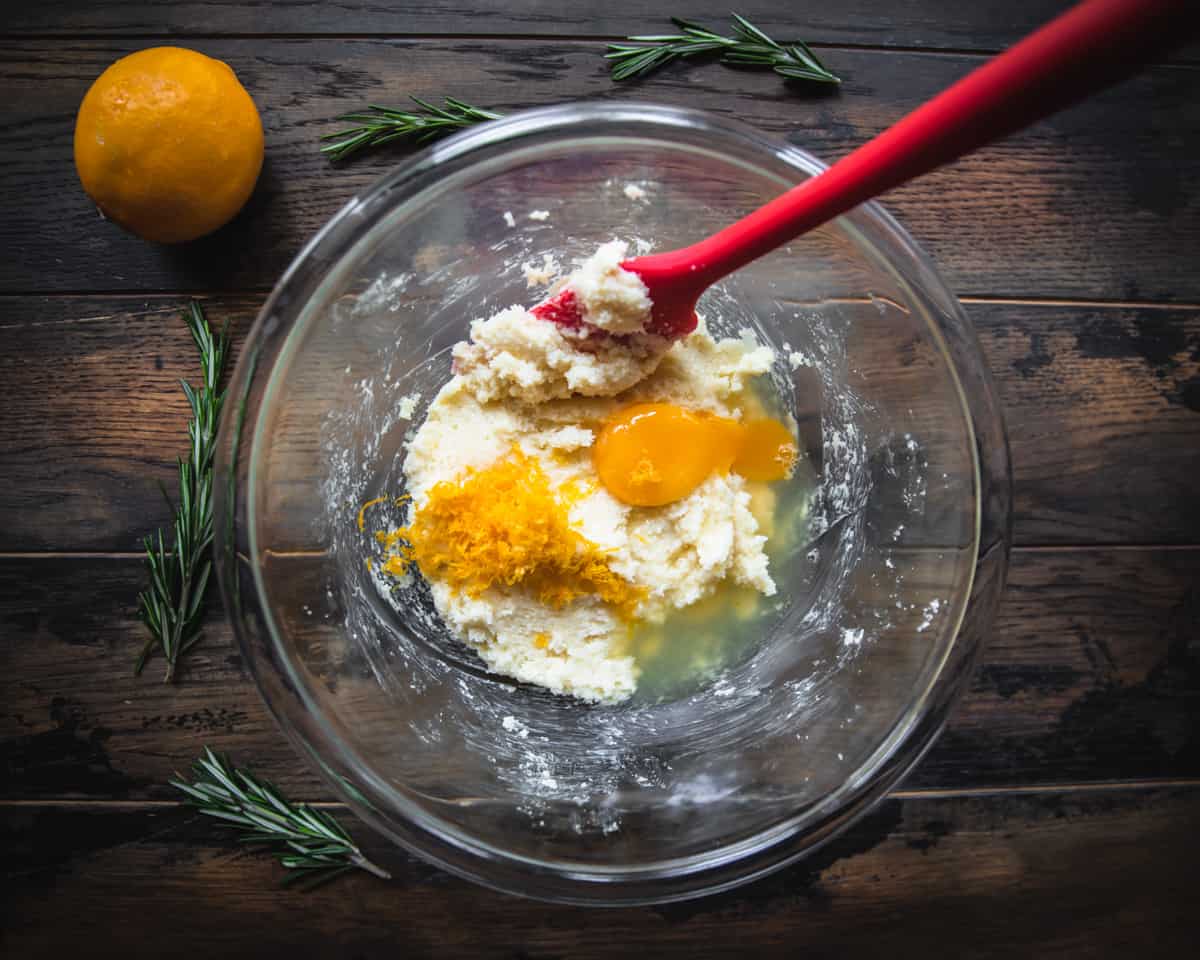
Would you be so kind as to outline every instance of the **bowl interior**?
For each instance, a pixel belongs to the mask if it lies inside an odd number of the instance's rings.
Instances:
[[[981,502],[975,437],[961,379],[948,355],[945,331],[964,321],[895,225],[870,207],[813,232],[731,276],[706,296],[700,308],[714,334],[737,336],[746,329],[776,350],[769,400],[795,420],[806,460],[779,500],[770,557],[779,592],[747,625],[733,655],[700,617],[684,628],[687,649],[713,666],[704,682],[615,706],[590,706],[490,675],[474,655],[446,636],[420,586],[391,596],[366,567],[374,546],[355,524],[364,501],[402,493],[404,445],[450,372],[449,350],[475,319],[540,296],[527,288],[522,266],[550,255],[566,267],[612,237],[661,250],[695,241],[762,204],[820,167],[804,154],[742,133],[655,121],[619,124],[609,119],[548,129],[535,128],[434,151],[349,207],[286,279],[262,321],[275,346],[262,352],[252,379],[261,386],[248,425],[248,547],[269,644],[316,732],[309,738],[375,822],[428,834],[484,860],[505,859],[535,870],[609,879],[701,869],[818,824],[867,788],[927,712],[966,607],[978,550]]]

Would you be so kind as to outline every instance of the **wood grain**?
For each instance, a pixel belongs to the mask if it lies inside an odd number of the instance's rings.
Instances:
[[[159,489],[162,484],[174,493],[177,483],[175,458],[186,453],[188,406],[178,381],[199,377],[197,352],[179,315],[187,300],[156,298],[115,302],[100,298],[81,300],[0,298],[0,330],[8,342],[21,344],[21,349],[0,354],[0,472],[6,480],[0,491],[0,515],[5,518],[0,536],[0,550],[140,550],[142,538],[170,519],[170,511]],[[228,322],[239,346],[260,303],[257,299],[227,300],[209,307],[210,320],[216,328]],[[235,349],[226,372],[231,374],[237,353]]]
[[[366,2],[359,0],[315,4],[299,0],[278,0],[252,7],[229,0],[186,0],[163,4],[147,0],[118,0],[100,5],[79,0],[52,0],[8,12],[3,28],[4,33],[73,34],[105,33],[174,36],[248,33],[319,34],[516,34],[554,37],[603,36],[670,32],[669,9],[642,1],[604,9],[580,0],[541,0],[471,9],[467,18],[462,8],[435,4]],[[871,0],[852,0],[834,7],[808,0],[781,5],[764,0],[744,0],[737,9],[781,41],[794,37],[811,42],[995,49],[1008,44],[1059,12],[1062,6],[1049,0],[1021,0],[1003,5],[961,9],[931,0],[913,0],[883,16]],[[715,0],[698,0],[687,5],[687,16],[714,28],[727,26],[729,6]]]
[[[350,197],[413,151],[399,146],[332,169],[315,150],[335,115],[363,104],[452,95],[504,111],[574,99],[650,100],[709,109],[778,135],[830,161],[846,153],[1062,7],[1051,0],[974,4],[746,0],[737,8],[770,31],[817,41],[824,61],[846,81],[837,92],[783,84],[771,75],[680,64],[641,84],[613,85],[601,56],[604,38],[662,30],[671,11],[723,25],[729,7],[703,0],[680,12],[641,2],[606,9],[570,0],[478,5],[238,0],[49,0],[4,10],[0,33],[0,451],[0,845],[5,851],[0,941],[6,955],[190,956],[618,957],[651,950],[657,954],[843,957],[861,955],[927,956],[932,943],[951,957],[1178,957],[1195,951],[1193,859],[1200,853],[1200,547],[1138,545],[1200,544],[1200,271],[1200,54],[1194,46],[1166,65],[886,199],[959,293],[988,301],[968,303],[1006,408],[1014,463],[1017,543],[1061,546],[1017,550],[997,626],[964,702],[902,792],[802,864],[734,893],[673,907],[592,911],[535,904],[485,891],[383,847],[337,807],[352,831],[397,875],[388,885],[357,874],[312,895],[277,890],[278,868],[176,802],[165,781],[207,745],[228,751],[299,798],[329,799],[329,791],[295,756],[262,704],[214,598],[205,638],[174,687],[161,683],[159,662],[135,680],[130,669],[144,636],[134,605],[144,579],[137,539],[167,519],[158,484],[172,482],[187,412],[176,380],[194,374],[194,350],[175,314],[188,293],[210,296],[211,317],[231,320],[239,345],[266,292],[309,236]],[[261,108],[269,142],[263,177],[246,211],[218,235],[178,249],[144,244],[101,220],[78,186],[70,154],[75,109],[92,79],[121,54],[163,42],[181,42],[230,62]]]
[[[388,883],[357,873],[310,893],[278,889],[279,869],[271,860],[240,851],[215,823],[173,806],[0,807],[10,893],[0,909],[12,956],[61,957],[86,937],[90,950],[105,956],[161,956],[164,937],[173,955],[402,957],[544,957],[604,958],[675,951],[697,957],[724,957],[752,946],[754,956],[795,957],[798,942],[807,958],[876,955],[882,942],[893,957],[925,956],[931,943],[950,957],[1126,957],[1132,947],[1143,957],[1185,957],[1194,945],[1193,863],[1200,819],[1196,788],[892,799],[812,857],[785,871],[732,893],[672,906],[591,910],[517,900],[441,874],[413,859],[395,857],[349,821],[372,855],[387,860],[395,875]]]
[[[1014,476],[1015,539],[1017,543],[1193,542],[1200,533],[1200,480],[1196,451],[1200,443],[1200,311],[972,303],[966,309],[977,329],[997,384],[1008,428]]]
[[[909,786],[932,789],[1143,778],[1200,777],[1200,656],[1193,628],[1200,614],[1200,550],[1119,550],[1017,551],[999,620],[969,693],[944,735],[909,781]],[[324,799],[329,794],[294,754],[267,713],[253,687],[229,629],[217,609],[178,686],[160,683],[161,664],[152,662],[140,680],[130,674],[145,633],[135,618],[135,599],[144,577],[140,561],[75,558],[0,560],[0,668],[10,680],[0,718],[1,796],[8,799],[168,798],[167,777],[188,765],[206,744],[234,755],[300,797]]]
[[[1016,483],[1016,542],[1021,544],[1123,542],[1200,543],[1200,477],[1194,453],[1200,443],[1200,310],[1139,309],[971,303],[968,308],[996,377],[1009,426]],[[0,512],[0,551],[130,551],[169,517],[158,484],[174,485],[174,458],[184,451],[187,408],[177,380],[196,375],[195,351],[177,313],[184,301],[170,297],[62,298],[0,297],[0,332],[21,350],[0,353]],[[213,323],[230,322],[239,345],[261,301],[256,296],[210,300],[209,313]]]
[[[410,94],[436,99],[447,94],[505,111],[577,98],[651,100],[712,110],[790,139],[828,161],[843,155],[967,72],[978,57],[843,49],[829,52],[830,65],[847,77],[839,92],[792,90],[772,75],[688,66],[633,86],[615,86],[608,78],[598,42],[328,39],[211,39],[195,46],[232,64],[262,109],[267,133],[267,161],[257,192],[242,215],[215,236],[184,247],[166,248],[142,243],[102,220],[78,186],[70,156],[74,113],[89,84],[114,58],[148,43],[116,37],[110,40],[33,40],[0,42],[0,89],[6,91],[0,150],[7,189],[0,203],[0,243],[11,253],[0,261],[0,291],[262,290],[270,286],[308,237],[352,195],[409,152],[402,146],[335,170],[317,153],[317,137],[338,128],[329,118],[369,102],[400,103]],[[1200,275],[1180,252],[1200,245],[1200,70],[1185,65],[1154,70],[956,165],[887,195],[887,205],[931,253],[957,293],[974,295],[1200,302]]]

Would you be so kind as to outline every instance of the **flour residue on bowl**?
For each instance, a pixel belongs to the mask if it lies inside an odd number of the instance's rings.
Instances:
[[[830,694],[840,673],[869,647],[882,622],[845,608],[840,600],[864,550],[864,506],[870,494],[866,424],[871,410],[847,384],[846,321],[833,310],[805,315],[806,341],[786,350],[780,341],[769,373],[782,415],[818,422],[810,458],[811,480],[778,507],[772,562],[789,585],[788,599],[770,601],[750,622],[759,625],[734,649],[715,653],[698,675],[704,679],[687,693],[597,711],[558,702],[488,673],[472,652],[452,639],[438,616],[427,586],[416,576],[399,583],[366,568],[369,550],[345,528],[333,533],[334,548],[345,574],[346,626],[378,684],[400,700],[435,696],[444,706],[413,728],[429,747],[460,742],[481,753],[500,782],[523,799],[521,806],[534,826],[567,807],[581,812],[573,823],[581,832],[618,830],[622,820],[619,798],[623,791],[664,789],[663,802],[698,806],[727,796],[716,772],[683,787],[648,761],[656,743],[693,741],[713,749],[757,735],[770,738],[793,724],[802,727],[833,706]],[[384,490],[396,498],[409,493],[401,467],[423,407],[450,377],[449,337],[420,357],[408,357],[406,370],[392,357],[371,372],[358,374],[354,404],[329,416],[323,449],[332,468],[326,488],[327,523]],[[533,273],[578,253],[582,242],[542,250],[518,229],[497,244],[501,279],[522,291]],[[701,303],[714,335],[767,339],[761,322],[730,292],[717,287]],[[375,279],[344,315],[347,325],[401,310],[413,278],[399,274]],[[797,395],[792,379],[800,369],[811,373],[820,396]],[[380,525],[406,520],[402,506],[386,506],[378,518]],[[450,285],[470,296],[471,287],[460,278]],[[818,403],[816,418],[796,405]],[[772,679],[790,673],[799,675],[781,684]]]

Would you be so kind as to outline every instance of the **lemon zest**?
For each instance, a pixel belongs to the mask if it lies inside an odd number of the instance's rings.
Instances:
[[[395,576],[403,575],[415,563],[427,578],[447,582],[451,588],[475,598],[491,587],[526,589],[546,606],[558,610],[582,596],[595,596],[615,609],[624,619],[632,619],[646,591],[613,571],[607,553],[570,525],[569,504],[582,492],[576,488],[555,492],[537,461],[515,447],[508,457],[482,470],[469,469],[454,481],[441,481],[433,486],[407,526],[376,536],[389,555],[382,569]]]
[[[357,525],[360,533],[365,531],[365,514],[368,508],[388,500],[388,496],[380,496],[364,503],[359,510],[357,517]]]

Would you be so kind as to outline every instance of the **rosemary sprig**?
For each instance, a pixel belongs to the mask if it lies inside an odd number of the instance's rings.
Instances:
[[[418,142],[425,142],[472,125],[501,118],[501,114],[475,107],[454,98],[446,97],[441,108],[414,96],[412,100],[417,104],[418,110],[401,110],[372,105],[361,111],[339,116],[338,120],[356,125],[322,137],[322,141],[330,141],[320,148],[334,161],[343,160],[363,149],[384,144],[399,139],[408,138]]]
[[[362,869],[380,878],[390,879],[390,874],[367,859],[339,823],[329,814],[304,804],[294,804],[284,799],[275,787],[254,777],[245,770],[235,769],[226,758],[206,747],[203,755],[192,765],[193,779],[190,783],[181,778],[168,781],[187,796],[190,804],[204,814],[231,823],[240,831],[240,842],[270,847],[282,866],[291,872],[283,883],[301,882],[305,887],[316,886],[354,868]]]
[[[212,498],[212,470],[223,391],[218,389],[228,349],[227,324],[218,335],[213,333],[198,302],[192,301],[183,317],[200,352],[202,383],[198,389],[180,381],[193,413],[188,425],[190,449],[187,459],[178,459],[179,504],[171,506],[175,514],[169,543],[162,529],[144,541],[150,586],[139,595],[139,616],[151,633],[137,661],[134,672],[139,675],[156,647],[166,659],[165,682],[173,682],[180,658],[199,641],[203,604],[213,564],[208,551],[213,539]]]
[[[678,58],[721,53],[720,62],[726,65],[740,67],[767,67],[785,78],[839,84],[840,79],[825,68],[807,44],[798,41],[782,44],[775,41],[736,12],[733,16],[733,37],[718,34],[695,22],[673,17],[672,21],[680,30],[681,34],[628,37],[633,43],[609,44],[605,58],[611,61],[612,78],[617,81],[645,75]]]

